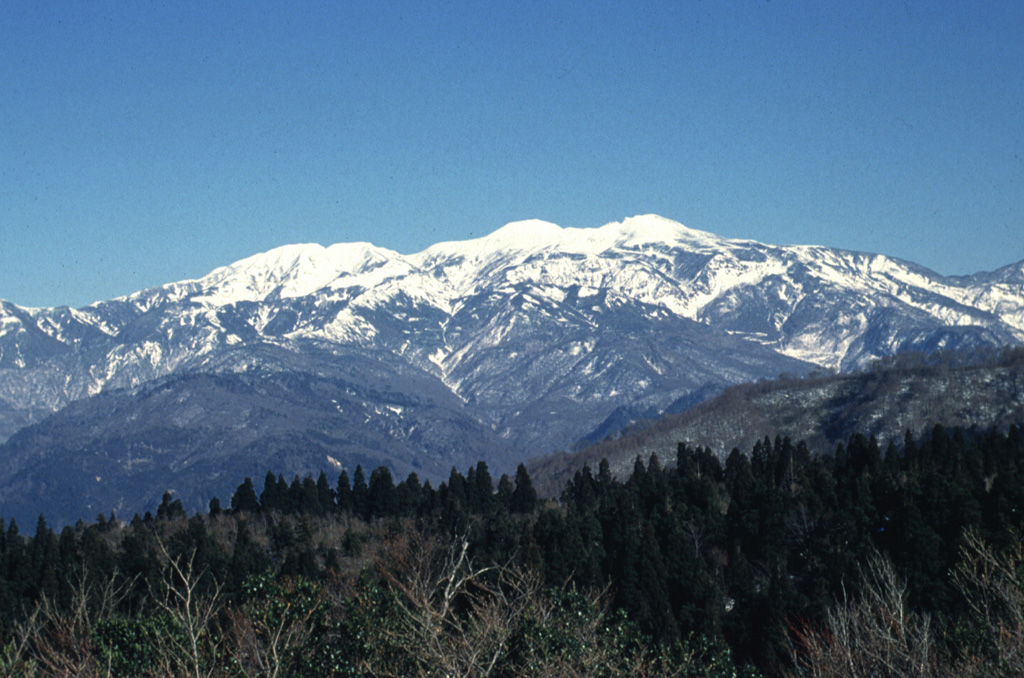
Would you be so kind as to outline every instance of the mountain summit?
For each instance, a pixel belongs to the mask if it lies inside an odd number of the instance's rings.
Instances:
[[[847,371],[903,350],[971,349],[1024,342],[1024,262],[975,276],[945,277],[911,263],[883,256],[811,246],[778,246],[721,238],[651,214],[591,229],[565,228],[543,221],[514,222],[476,240],[442,243],[408,256],[366,243],[288,245],[224,266],[197,280],[177,282],[80,308],[31,309],[0,301],[0,436],[2,513],[19,497],[44,497],[47,473],[69,467],[97,480],[74,510],[109,510],[158,500],[164,489],[188,487],[198,497],[231,489],[196,480],[196,468],[208,463],[246,475],[387,463],[399,474],[414,470],[428,478],[445,478],[452,464],[483,458],[499,466],[610,432],[638,416],[681,410],[735,383],[819,369]],[[132,500],[108,490],[111,478],[140,479]]]

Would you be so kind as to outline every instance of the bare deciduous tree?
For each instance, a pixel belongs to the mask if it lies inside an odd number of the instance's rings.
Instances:
[[[934,636],[929,617],[909,611],[906,602],[906,586],[899,578],[890,562],[876,553],[865,569],[861,595],[855,601],[845,596],[827,614],[824,628],[797,628],[793,657],[796,668],[790,675],[805,678],[881,678],[928,677],[941,675],[942,665],[937,656]]]
[[[682,674],[687,668],[686,662],[675,665],[631,639],[636,645],[624,651],[622,638],[610,634],[603,594],[563,590],[563,598],[579,601],[572,609],[557,600],[557,592],[546,591],[541,576],[510,564],[477,568],[468,556],[469,545],[466,539],[457,539],[447,547],[419,536],[405,537],[394,544],[383,561],[388,584],[398,595],[397,603],[401,613],[393,640],[407,649],[418,676],[485,677],[497,675],[535,676],[547,678],[577,678],[600,675],[671,676]],[[367,667],[373,675],[404,675],[394,667]]]
[[[442,551],[436,542],[415,534],[394,540],[384,562],[384,574],[389,584],[398,594],[396,600],[402,614],[396,632],[400,643],[416,650],[414,662],[426,673],[432,668],[447,676],[489,676],[504,647],[507,631],[511,626],[509,616],[514,615],[515,587],[524,583],[515,581],[506,570],[505,582],[493,583],[487,580],[487,575],[497,570],[491,567],[475,568],[468,556],[468,540],[455,540],[449,549]],[[468,606],[468,610],[456,612],[455,605],[460,599]],[[508,592],[498,584],[513,585]]]
[[[213,625],[221,605],[220,595],[221,585],[215,581],[212,592],[200,596],[200,581],[204,572],[197,572],[194,566],[195,550],[187,557],[171,557],[163,543],[159,541],[159,547],[167,562],[167,570],[162,589],[154,597],[158,606],[166,612],[182,631],[181,638],[171,634],[166,640],[170,650],[194,678],[207,678],[214,674],[212,658],[217,655],[217,650],[221,642],[219,633],[214,632]]]
[[[27,655],[41,675],[59,677],[97,677],[110,675],[110,667],[100,660],[91,635],[91,631],[97,620],[110,617],[127,590],[127,584],[118,584],[113,576],[96,586],[92,583],[87,572],[81,572],[75,583],[70,605],[63,609],[47,596],[43,596],[30,620],[30,625],[25,631],[31,633],[31,639],[26,642]]]
[[[976,618],[985,628],[994,646],[997,667],[990,659],[969,656],[964,659],[964,672],[990,676],[995,675],[1024,676],[1024,581],[1020,569],[1024,563],[1024,552],[1019,541],[1005,554],[999,555],[975,533],[971,532],[965,535],[961,551],[961,559],[953,573],[954,583],[964,596]]]

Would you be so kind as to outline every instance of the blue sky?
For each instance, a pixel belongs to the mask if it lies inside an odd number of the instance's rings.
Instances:
[[[123,2],[0,2],[0,297],[25,306],[80,305],[204,273],[218,266],[285,243],[367,241],[409,254],[438,241],[478,237],[516,219],[541,218],[566,226],[597,226],[640,213],[656,213],[720,235],[783,244],[817,244],[891,254],[952,275],[991,270],[1024,257],[1024,2],[577,2]]]

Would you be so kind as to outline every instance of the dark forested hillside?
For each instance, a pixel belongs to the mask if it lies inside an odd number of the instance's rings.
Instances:
[[[507,442],[450,404],[456,397],[425,380],[407,380],[397,387],[395,373],[382,363],[368,379],[364,364],[373,360],[337,359],[321,373],[252,369],[217,374],[191,373],[154,381],[132,392],[112,391],[73,403],[39,424],[25,428],[0,447],[0,512],[25,522],[32,520],[44,504],[49,518],[58,527],[111,510],[124,513],[153,511],[165,489],[171,489],[190,512],[202,508],[212,495],[230,493],[240,478],[261,473],[269,467],[292,476],[325,467],[336,472],[343,464],[350,469],[359,464],[371,469],[384,463],[403,476],[414,470],[424,477],[444,478],[451,466],[507,458]]]
[[[901,633],[914,634],[913,647],[925,646],[928,670],[997,667],[1011,660],[1013,611],[993,608],[979,617],[979,600],[992,594],[974,574],[987,563],[1016,563],[1024,520],[1024,437],[1017,427],[974,433],[939,427],[881,448],[873,437],[856,432],[830,455],[812,455],[807,445],[781,437],[760,439],[746,454],[735,451],[723,461],[705,448],[680,444],[665,458],[636,459],[628,479],[616,480],[607,462],[577,471],[556,502],[540,502],[526,467],[495,482],[483,461],[433,488],[413,474],[396,484],[386,466],[339,476],[245,479],[227,502],[211,501],[209,513],[191,515],[168,493],[154,515],[136,516],[127,525],[106,517],[54,533],[41,517],[30,538],[11,520],[0,529],[0,629],[4,664],[55,676],[51,658],[75,655],[77,661],[117,665],[112,675],[162,675],[160,666],[201,666],[210,675],[264,675],[252,662],[274,642],[282,675],[394,675],[431,675],[425,666],[487,655],[503,670],[471,675],[530,675],[539,660],[561,662],[542,675],[621,675],[622,670],[667,675],[735,675],[734,661],[770,675],[803,675],[802,662],[827,654],[835,619],[876,619],[874,604],[899,605]],[[848,631],[872,637],[868,625]]]
[[[883,443],[902,440],[906,432],[921,436],[936,424],[968,430],[995,426],[1005,431],[1010,424],[1024,425],[1024,349],[1013,347],[997,351],[982,350],[970,353],[901,354],[875,363],[870,370],[847,375],[817,374],[802,378],[791,377],[728,388],[723,394],[679,414],[637,424],[630,430],[570,454],[557,454],[533,460],[527,464],[542,494],[555,495],[583,464],[594,466],[602,459],[608,459],[613,475],[626,478],[636,457],[662,453],[680,441],[710,449],[723,460],[734,447],[747,452],[760,438],[780,436],[803,440],[813,454],[829,454],[855,432],[874,437]]]

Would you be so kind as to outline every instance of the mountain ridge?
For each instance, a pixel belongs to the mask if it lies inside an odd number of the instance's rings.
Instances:
[[[426,383],[443,421],[466,421],[483,434],[475,447],[459,433],[438,433],[437,445],[470,445],[481,458],[495,459],[486,451],[501,448],[508,462],[574,445],[604,427],[700,398],[734,384],[823,369],[849,371],[900,351],[964,350],[1024,343],[1024,262],[976,276],[944,277],[917,265],[889,257],[814,246],[781,246],[724,238],[654,215],[644,215],[590,229],[566,228],[538,220],[513,223],[475,240],[440,243],[408,256],[366,243],[283,246],[218,268],[198,279],[174,282],[80,308],[28,309],[0,301],[0,443],[29,426],[40,426],[67,405],[114,389],[129,395],[149,383],[186,374],[291,371],[321,386],[336,362],[350,359],[360,366],[350,381],[364,386],[386,374],[394,392],[412,395]],[[388,458],[386,437],[376,437],[368,454],[409,469],[418,453],[412,446]],[[387,406],[366,390],[368,411]],[[69,455],[89,445],[67,439]],[[112,436],[123,423],[114,418],[107,421]],[[105,418],[101,407],[90,416]]]

